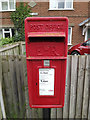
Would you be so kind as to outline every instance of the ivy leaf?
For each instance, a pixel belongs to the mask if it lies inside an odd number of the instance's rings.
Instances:
[[[11,20],[12,20],[14,24],[15,30],[17,30],[18,33],[19,34],[14,36],[14,41],[25,41],[25,37],[24,28],[24,21],[26,17],[31,17],[30,13],[31,11],[30,7],[27,6],[29,5],[22,3],[24,2],[20,2],[19,6],[16,7],[16,11],[11,13]]]

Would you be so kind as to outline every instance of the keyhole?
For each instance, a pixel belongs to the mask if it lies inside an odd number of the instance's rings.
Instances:
[[[37,86],[37,83],[36,84]]]

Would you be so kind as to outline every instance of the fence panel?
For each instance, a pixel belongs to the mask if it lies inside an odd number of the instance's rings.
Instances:
[[[2,80],[1,86],[3,89],[3,95],[4,100],[3,102],[5,106],[5,110],[3,109],[1,109],[1,111],[3,110],[4,112],[2,113],[4,117],[5,116],[5,112],[6,110],[6,114],[8,118],[38,118],[36,119],[42,118],[40,119],[45,118],[43,115],[44,112],[42,111],[45,109],[38,108],[34,109],[29,107],[28,87],[27,82],[27,73],[26,60],[25,56],[19,56],[13,55],[15,56],[9,56],[5,55],[0,57],[0,83]],[[65,104],[63,108],[51,108],[50,117],[53,118],[88,118],[88,120],[90,119],[90,98],[89,94],[90,80],[90,57],[89,55],[87,56],[68,56],[67,65],[66,83],[65,94]],[[1,103],[1,98],[0,100],[0,105]],[[2,74],[2,78],[1,76]]]
[[[2,82],[3,86],[3,89],[4,93],[3,91],[4,95],[3,93],[4,97],[5,105],[7,116],[12,116],[13,112],[12,114],[13,110],[13,105],[12,101],[13,101],[12,97],[12,93],[13,93],[11,88],[12,86],[11,87],[11,82],[9,70],[9,62],[7,56],[3,56],[5,57],[2,57],[2,64],[3,78],[3,84]]]
[[[88,120],[90,120],[90,93],[89,95],[89,102],[88,113]],[[89,90],[90,92],[90,87]],[[90,83],[89,82],[89,84],[90,84]]]
[[[0,55],[25,55],[26,54],[25,43],[26,42],[16,42],[18,43],[10,44],[9,44],[1,48],[0,49]]]
[[[50,115],[51,119],[53,118],[57,118],[57,109],[55,108],[51,108],[51,117]]]
[[[69,118],[75,118],[75,111],[76,101],[76,97],[77,83],[77,76],[78,62],[78,56],[74,56],[72,57],[71,68],[71,81],[70,94],[70,103],[69,114]]]
[[[83,98],[83,94],[84,84],[84,79],[85,67],[85,63],[86,61],[85,60],[86,56],[81,56],[80,58],[79,56],[79,60],[78,73],[78,77],[77,90],[77,94],[76,107],[76,118],[81,118],[82,114],[82,104],[83,100],[82,102]]]
[[[23,73],[24,87],[25,101],[25,102],[26,116],[25,114],[26,118],[32,118],[32,111],[30,107],[29,106],[29,101],[28,90],[27,77],[27,71],[26,62],[26,58],[24,57],[22,57],[22,60],[20,61],[22,61]]]
[[[0,55],[0,119],[5,118],[6,118],[5,108],[4,103],[2,90],[2,59]]]
[[[69,108],[70,94],[70,89],[71,75],[71,56],[68,56],[67,63],[68,63],[67,66],[66,81],[65,94],[65,102],[63,110],[63,118],[69,118]]]
[[[23,65],[21,57],[17,56],[15,60],[16,73],[17,87],[18,92],[17,90],[18,94],[19,104],[19,108],[21,112],[20,111],[19,117],[24,117],[25,115],[25,100],[24,87],[24,78],[23,69]]]
[[[57,118],[63,118],[63,108],[57,108]]]
[[[88,109],[89,103],[88,105],[89,101],[89,94],[90,90],[89,92],[90,85],[89,87],[90,83],[90,56],[87,56],[86,59],[86,63],[85,72],[85,76],[84,87],[83,100],[82,114],[82,118],[87,118],[88,116]]]

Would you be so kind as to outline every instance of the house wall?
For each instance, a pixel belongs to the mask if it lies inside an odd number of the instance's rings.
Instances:
[[[11,19],[11,13],[13,12],[7,11],[3,12],[5,11],[1,12],[0,13],[0,28],[3,27],[14,27],[13,23]],[[20,3],[16,3],[16,6],[20,5],[18,4]]]
[[[88,2],[74,2],[74,6],[73,8],[75,9],[71,10],[49,10],[49,3],[47,2],[42,2],[44,3],[40,2],[41,3],[38,2],[36,6],[31,9],[32,12],[34,13],[38,13],[38,16],[41,16],[39,17],[44,16],[42,17],[46,16],[44,17],[48,16],[46,17],[53,16],[57,16],[55,17],[59,16],[58,17],[62,16],[64,17],[68,17],[69,21],[69,26],[72,27],[72,44],[74,45],[78,43],[80,43],[84,41],[84,36],[82,36],[82,29],[83,28],[79,27],[79,24],[88,18]]]
[[[38,2],[35,4],[37,5],[32,8],[31,7],[31,11],[34,13],[38,13],[39,14],[35,17],[40,16],[41,18],[41,16],[45,17],[48,16],[46,17],[52,16],[56,16],[61,17],[59,16],[68,17],[69,21],[69,26],[72,27],[72,42],[70,42],[74,45],[78,43],[80,43],[84,41],[84,36],[82,36],[82,27],[79,27],[79,24],[88,18],[88,2],[74,2],[74,6],[73,8],[75,9],[71,10],[49,10],[49,3],[47,2]],[[12,21],[11,20],[10,16],[11,12],[0,12],[0,28],[3,27],[12,27],[14,26]],[[18,2],[17,5],[19,4]]]
[[[9,27],[13,26],[13,22],[11,21],[10,16],[11,12],[0,12],[0,27]]]

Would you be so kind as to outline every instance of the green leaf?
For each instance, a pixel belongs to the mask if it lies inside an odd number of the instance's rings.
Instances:
[[[11,13],[11,18],[14,24],[15,29],[18,31],[18,35],[16,35],[13,37],[14,41],[25,41],[25,37],[24,28],[24,21],[26,17],[31,17],[30,14],[31,11],[29,6],[28,5],[28,4],[23,5],[25,4],[22,2],[21,1],[18,7],[16,7],[16,11]]]

